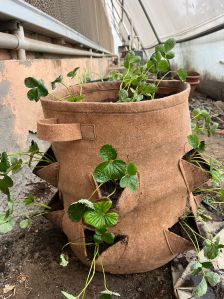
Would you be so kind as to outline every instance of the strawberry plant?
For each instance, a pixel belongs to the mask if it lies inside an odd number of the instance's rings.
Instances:
[[[114,71],[109,75],[109,79],[116,81],[121,81],[120,85],[118,102],[137,102],[148,99],[154,99],[161,81],[171,73],[170,68],[170,60],[175,56],[173,51],[171,51],[175,45],[175,40],[171,38],[167,40],[164,44],[161,44],[155,47],[155,51],[143,66],[141,62],[141,57],[136,55],[132,50],[126,56],[124,60],[124,67],[125,69],[123,73],[118,72]],[[182,81],[186,81],[187,73],[183,69],[180,69],[176,71],[178,76]],[[156,79],[160,78],[161,79],[154,83],[148,83],[150,77]]]
[[[127,54],[124,60],[124,67],[125,69],[123,73],[116,71],[112,71],[106,80],[120,81],[120,85],[117,102],[123,103],[124,102],[138,102],[144,100],[154,99],[161,81],[171,73],[170,66],[170,60],[174,58],[174,52],[172,51],[175,46],[175,40],[171,38],[163,43],[155,47],[155,51],[147,61],[143,65],[141,61],[141,57],[137,55],[132,51]],[[25,86],[30,89],[27,94],[29,100],[34,101],[39,101],[40,98],[49,95],[56,100],[63,100],[71,102],[76,102],[83,101],[85,97],[82,92],[82,85],[87,82],[89,82],[89,74],[84,73],[79,81],[80,89],[80,95],[73,95],[71,88],[63,83],[63,76],[60,75],[50,83],[53,91],[58,83],[62,85],[68,90],[68,96],[61,99],[49,92],[44,83],[43,80],[38,80],[32,77],[25,78]],[[175,72],[181,81],[186,81],[187,73],[182,69],[180,69]],[[68,73],[67,77],[74,79],[79,68],[77,67]],[[149,78],[156,79],[161,78],[153,83],[149,83]]]
[[[85,283],[84,287],[76,297],[64,291],[61,293],[67,298],[74,299],[85,298],[86,290],[94,277],[96,265],[96,260],[100,253],[100,246],[103,244],[112,245],[115,241],[115,235],[109,231],[109,228],[115,226],[118,222],[119,216],[117,212],[113,210],[111,196],[115,193],[117,188],[129,188],[131,192],[136,192],[138,185],[137,166],[133,163],[127,163],[122,160],[117,160],[117,152],[111,145],[107,144],[100,149],[99,156],[102,161],[93,171],[93,175],[98,185],[88,199],[81,199],[78,201],[71,204],[68,209],[68,215],[72,222],[77,222],[82,221],[84,225],[94,232],[92,242],[83,244],[86,246],[93,246],[94,248],[93,257],[90,266],[89,274]],[[93,203],[91,200],[92,196],[107,182],[111,182],[115,186],[113,192]],[[104,289],[101,293],[99,298],[101,299],[112,298],[112,296],[120,296],[118,293],[110,291],[107,286],[106,277],[102,261],[101,264],[104,280]],[[67,260],[62,253],[60,264],[63,266],[67,265]]]
[[[194,109],[192,113],[192,128],[193,134],[188,136],[188,142],[193,149],[188,160],[194,164],[209,172],[211,177],[211,183],[208,187],[204,185],[193,192],[197,194],[210,194],[212,195],[202,200],[211,206],[218,204],[224,203],[224,191],[223,187],[224,177],[224,171],[222,163],[205,153],[206,146],[205,142],[201,140],[201,136],[206,135],[209,137],[215,134],[216,129],[218,128],[218,124],[212,121],[212,119],[208,111],[204,109]],[[201,278],[200,282],[194,289],[192,294],[195,298],[199,298],[205,295],[208,289],[208,284],[212,287],[216,286],[220,281],[220,275],[214,271],[213,261],[217,258],[224,247],[224,245],[220,243],[220,239],[218,237],[215,239],[208,239],[204,237],[187,224],[185,220],[187,216],[181,220],[181,226],[188,236],[194,246],[196,254],[196,260],[192,267],[192,275],[194,276],[199,275]],[[202,262],[199,253],[200,251],[199,244],[197,237],[203,240],[204,248],[204,255],[205,257]],[[199,219],[207,218],[200,206],[198,212],[200,214]],[[193,238],[190,236],[189,231],[193,234]]]
[[[24,214],[19,215],[15,215],[14,207],[19,203],[11,196],[11,189],[14,184],[13,179],[13,175],[20,171],[23,167],[27,166],[32,167],[32,164],[38,162],[36,161],[41,161],[48,164],[52,163],[52,158],[46,155],[40,151],[38,146],[36,142],[32,141],[27,151],[23,152],[9,154],[5,152],[0,153],[0,192],[5,195],[6,201],[6,210],[0,213],[0,234],[5,234],[9,232],[13,229],[16,224],[17,218],[22,218],[19,224],[22,229],[29,228],[32,224],[32,217],[36,215],[42,215],[46,213],[46,210],[48,210],[51,208],[39,202],[31,194],[26,198],[24,199],[22,204],[25,208],[31,206],[36,209],[30,210],[25,210]]]
[[[82,86],[80,83],[80,94],[75,96],[72,92],[71,87],[66,85],[63,81],[63,76],[59,75],[56,79],[51,82],[51,86],[53,91],[55,89],[57,84],[61,84],[62,85],[67,89],[68,95],[65,99],[62,99],[58,98],[53,94],[49,92],[43,80],[38,80],[32,77],[29,77],[24,80],[24,83],[27,88],[30,88],[28,92],[27,91],[27,96],[30,101],[39,101],[41,97],[44,97],[50,95],[56,100],[65,100],[69,102],[78,102],[83,100],[84,99],[84,95],[82,93]],[[76,77],[77,72],[79,69],[79,67],[76,67],[75,69],[67,73],[67,77],[73,79]]]
[[[197,286],[193,290],[193,294],[192,292],[193,297],[198,298],[202,297],[206,294],[208,289],[208,284],[212,287],[216,286],[220,282],[221,278],[219,274],[214,271],[214,267],[213,262],[220,254],[224,248],[224,244],[221,244],[218,236],[215,240],[214,238],[209,239],[204,237],[187,224],[186,219],[189,216],[186,216],[181,219],[180,223],[182,228],[188,236],[192,243],[195,249],[196,257],[195,261],[192,266],[191,272],[192,276],[200,276],[200,281]],[[202,259],[200,255],[200,249],[199,244],[198,237],[203,240],[204,250],[204,258]]]

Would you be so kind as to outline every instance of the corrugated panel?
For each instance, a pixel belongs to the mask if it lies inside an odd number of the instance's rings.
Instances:
[[[101,0],[24,0],[30,4],[51,16],[72,28],[84,35],[109,51],[113,52],[114,51],[112,31],[109,23],[107,17],[103,4]]]

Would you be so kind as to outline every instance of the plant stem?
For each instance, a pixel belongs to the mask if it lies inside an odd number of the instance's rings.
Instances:
[[[101,184],[97,186],[97,187],[92,193],[88,199],[89,201],[93,196],[100,188],[104,183],[101,183]]]
[[[42,208],[51,210],[52,208],[47,205],[44,205],[46,204],[35,202],[37,203],[33,203],[33,206],[42,207]]]
[[[98,254],[99,250],[99,245],[97,244],[95,244],[94,252],[94,256],[90,267],[88,275],[86,281],[85,285],[83,289],[77,297],[80,297],[82,294],[82,299],[86,298],[85,297],[86,290],[89,285],[91,282],[95,274],[95,266],[96,258]],[[92,271],[92,275],[91,273]]]
[[[194,235],[197,235],[204,240],[206,240],[206,238],[199,234],[194,230],[184,221],[183,220],[184,225],[190,229]]]
[[[123,86],[124,80],[127,76],[130,70],[131,65],[129,63],[129,66],[126,73],[122,79],[120,86],[120,90],[121,90]]]
[[[187,231],[184,227],[180,221],[180,224],[182,228],[188,236],[192,243],[195,249],[197,256],[200,250],[198,244],[199,243],[195,244],[193,240]]]
[[[106,198],[110,199],[111,196],[116,192],[117,188],[115,187],[113,191],[108,195],[107,194]]]
[[[82,246],[87,245],[91,245],[92,246],[96,244],[94,243],[88,243],[82,242],[84,243],[78,242],[80,243],[71,242],[69,242],[65,244],[62,248],[63,251],[65,247],[69,245]],[[86,238],[79,238],[76,240],[84,239]]]
[[[60,82],[67,90],[69,95],[73,96],[72,95],[71,90],[70,91],[69,87],[62,82]]]
[[[221,190],[221,188],[217,187],[218,188],[204,189],[196,189],[195,192],[202,193],[203,192],[207,193],[208,192],[219,194],[219,192],[214,190]]]
[[[24,216],[29,217],[31,216],[32,217],[40,216],[48,213],[49,212],[45,212],[32,210],[30,211],[26,211],[28,212],[20,214],[16,216],[15,217],[15,218],[19,218]]]
[[[100,259],[102,270],[104,282],[104,286],[105,290],[108,290],[107,285],[106,277],[104,268],[102,259]]]
[[[165,75],[161,77],[161,78],[157,84],[158,85],[156,85],[158,89],[159,85],[164,78],[170,73],[172,72],[170,71],[168,71]]]
[[[49,93],[49,95],[55,99],[55,100],[60,101],[61,99],[54,95],[55,94]]]

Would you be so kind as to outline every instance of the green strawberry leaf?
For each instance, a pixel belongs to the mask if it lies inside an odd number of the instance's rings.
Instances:
[[[111,145],[107,144],[105,144],[105,145],[101,147],[99,154],[100,157],[102,161],[104,161],[115,160],[117,156],[117,152],[116,151]]]
[[[10,166],[10,164],[8,156],[6,152],[3,152],[0,156],[0,172],[1,172],[5,173],[8,169]]]
[[[53,90],[56,88],[56,84],[59,83],[61,83],[63,79],[63,76],[61,75],[59,75],[55,80],[51,82],[51,86]]]
[[[133,51],[129,51],[124,60],[124,67],[127,69],[131,66],[135,64],[137,64],[141,61],[141,57],[137,55],[135,55],[135,53]]]
[[[31,88],[28,92],[27,95],[29,100],[32,101],[39,101],[40,97],[44,97],[48,95],[48,91],[44,84],[43,80],[38,80],[32,77],[29,77],[24,80],[24,82],[26,87]]]
[[[158,67],[161,72],[167,72],[169,69],[169,64],[167,60],[160,60],[158,63]]]
[[[207,293],[207,289],[208,289],[207,283],[204,277],[203,277],[201,281],[194,289],[192,295],[197,298],[199,298],[206,294]]]
[[[127,174],[130,176],[138,174],[137,173],[137,166],[133,163],[130,162],[127,166]]]
[[[128,101],[129,97],[128,91],[124,89],[120,89],[118,95],[119,100],[120,102],[124,102]]]
[[[199,137],[196,135],[190,135],[187,137],[188,141],[188,142],[193,149],[199,152],[203,152],[205,149],[205,145],[204,141],[200,141]]]
[[[93,210],[95,209],[93,203],[90,201],[86,199],[80,199],[80,200],[71,204],[68,209],[68,215],[70,219],[74,222],[77,222],[81,220],[84,214],[87,210]]]
[[[201,263],[197,262],[195,262],[192,266],[191,271],[192,269],[192,274],[193,276],[197,275],[202,271],[202,267],[203,267]]]
[[[185,82],[187,77],[187,72],[183,69],[178,69],[176,73],[177,73],[177,75],[182,82]]]
[[[29,153],[35,154],[39,152],[39,147],[37,143],[33,140],[32,140],[28,150]]]
[[[208,239],[205,240],[204,253],[205,257],[206,257],[211,260],[215,259],[219,254],[220,251],[219,244],[220,246],[219,241],[216,240],[215,242]]]
[[[9,188],[13,186],[13,182],[11,178],[7,175],[6,174],[3,178],[3,179],[0,180],[0,191],[5,194],[8,195],[9,195]]]
[[[21,160],[23,159],[18,159],[14,157],[12,158],[11,159],[11,165],[12,173],[14,174],[21,170],[23,161]]]
[[[170,60],[171,58],[172,60],[175,56],[174,52],[171,51],[171,52],[166,53],[165,57]]]
[[[85,223],[97,229],[108,227],[110,227],[116,225],[118,221],[118,214],[115,212],[108,212],[112,206],[112,202],[108,200],[106,201],[102,201],[95,203],[94,202],[94,206],[95,210],[88,210],[84,213],[83,218]]]
[[[109,161],[106,161],[99,164],[95,169],[93,173],[94,178],[95,178],[98,183],[104,183],[110,180],[120,180],[125,174],[126,168],[126,164],[124,161],[120,160],[113,160]]]
[[[112,201],[110,200],[104,200],[106,201],[102,201],[94,203],[94,208],[96,212],[101,213],[107,213],[110,209],[112,206]]]
[[[67,77],[69,77],[73,79],[76,75],[78,70],[79,70],[80,67],[76,67],[75,69],[67,73]]]
[[[25,229],[30,228],[32,225],[32,220],[29,218],[25,218],[27,219],[21,220],[19,226],[20,224],[20,228]]]
[[[164,44],[164,49],[166,53],[173,49],[174,48],[176,43],[175,39],[171,38],[167,40],[166,40]]]
[[[147,96],[151,96],[153,94],[157,91],[157,88],[155,84],[147,83],[140,83],[138,87],[139,92],[143,95]]]
[[[219,274],[212,271],[208,271],[210,272],[206,272],[205,277],[209,284],[213,287],[217,285],[220,281],[221,279]]]
[[[130,189],[131,192],[135,192],[138,188],[138,177],[135,175],[125,175],[125,176],[121,178],[120,183],[120,187],[122,188],[126,188],[126,187]]]
[[[25,198],[23,202],[25,206],[27,206],[32,204],[36,201],[35,200],[32,194],[29,194],[27,198]]]
[[[115,235],[113,233],[107,232],[102,235],[102,240],[106,243],[110,245],[114,243]]]
[[[1,213],[3,214],[0,214],[0,234],[5,234],[10,232],[11,230],[12,232],[13,226],[14,228],[16,221],[15,223],[15,219],[14,219],[9,215],[8,217],[5,213]]]

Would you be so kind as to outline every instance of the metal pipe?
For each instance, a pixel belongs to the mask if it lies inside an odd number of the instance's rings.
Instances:
[[[12,49],[16,50],[19,46],[19,41],[18,37],[15,36],[15,35],[4,33],[0,33],[0,48],[7,49]]]
[[[190,41],[194,39],[195,39],[211,34],[224,29],[224,24],[222,24],[224,23],[220,24],[214,27],[193,35],[189,37],[184,38],[177,40],[176,39],[176,43],[180,43]]]
[[[214,27],[193,35],[185,38],[179,39],[176,40],[176,43],[181,43],[190,41],[195,39],[200,38],[205,36],[219,31],[224,29],[224,24],[220,24]],[[157,44],[155,44],[151,46],[145,48],[145,50],[149,50],[154,48]]]
[[[138,0],[141,7],[147,19],[154,34],[159,44],[161,43],[161,41],[155,29],[154,25],[153,25],[151,20],[146,10],[144,5],[141,0]]]
[[[0,33],[0,48],[6,49],[10,49],[14,50],[23,49],[28,51],[48,53],[66,55],[83,56],[104,57],[106,56],[111,57],[115,55],[106,55],[103,53],[96,53],[77,49],[49,43],[24,37],[24,39],[20,39],[19,36],[10,34],[2,33]]]
[[[18,37],[19,43],[22,43],[23,42],[25,37],[24,32],[23,26],[19,23],[18,25],[18,29],[14,31],[14,34]],[[19,48],[18,49],[18,59],[21,60],[26,60],[26,53],[25,49]]]
[[[39,10],[33,6],[24,1],[18,0],[11,0],[3,1],[0,0],[0,13],[6,16],[10,19],[18,20],[25,23],[28,29],[30,26],[31,28],[35,27],[37,31],[42,33],[45,31],[47,36],[54,37],[56,36],[64,38],[70,42],[84,45],[86,47],[91,48],[94,50],[110,54],[110,52],[88,38],[54,18]]]
[[[53,44],[37,40],[34,40],[29,38],[25,38],[24,41],[21,42],[20,48],[22,48],[29,51],[38,52],[48,53],[66,55],[71,55],[84,56],[88,56],[101,57],[102,55],[103,54],[93,52],[91,55],[89,51],[88,51],[71,48]]]

